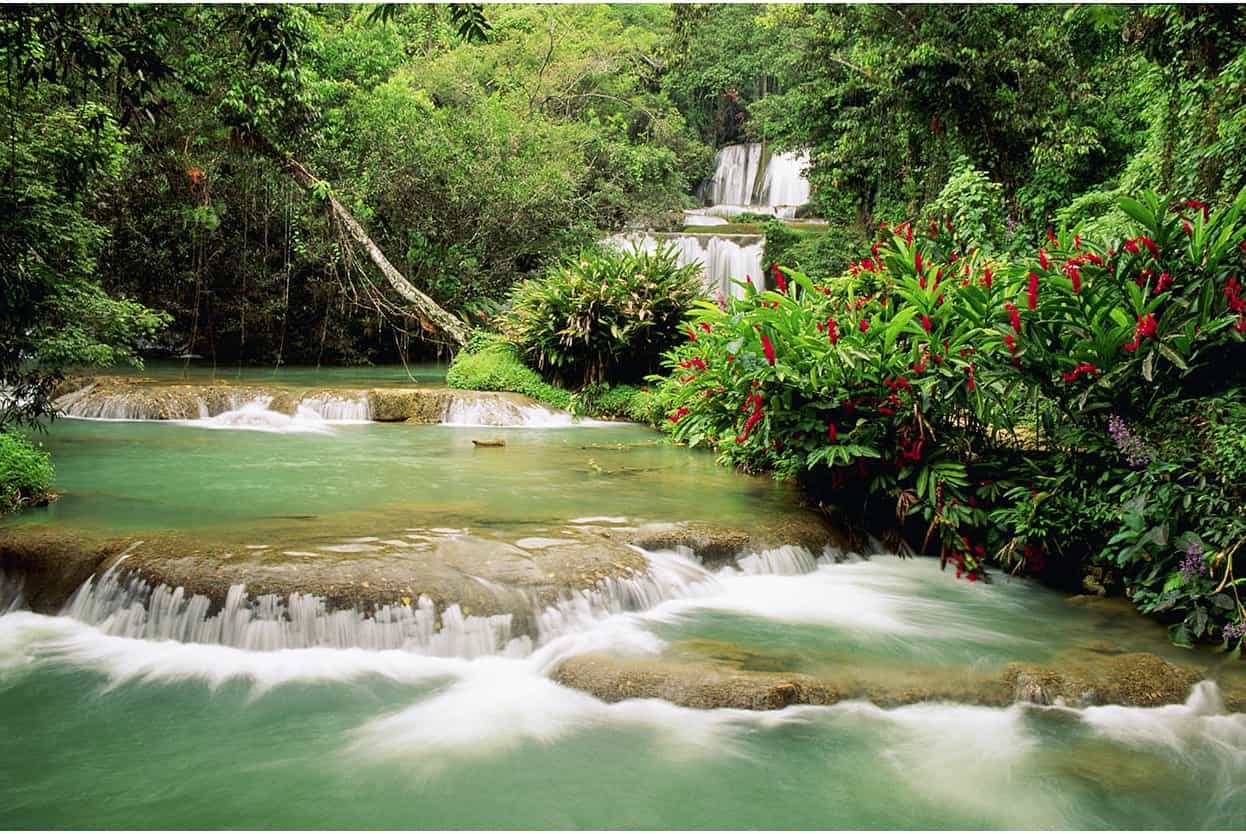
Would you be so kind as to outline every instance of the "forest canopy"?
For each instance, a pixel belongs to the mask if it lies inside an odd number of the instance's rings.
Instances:
[[[402,304],[325,208],[330,195],[353,214],[393,265],[437,303],[473,325],[501,314],[510,289],[615,229],[665,226],[711,172],[715,148],[736,141],[764,141],[779,149],[810,148],[811,212],[831,221],[814,264],[845,264],[880,221],[916,219],[934,211],[971,218],[983,246],[1002,252],[1028,248],[1047,228],[1079,221],[1110,231],[1124,222],[1115,200],[1143,188],[1197,195],[1213,208],[1227,203],[1245,184],[1245,17],[1237,6],[553,5],[7,6],[0,10],[0,48],[7,70],[0,105],[0,205],[4,276],[0,368],[26,410],[40,402],[58,368],[134,361],[140,350],[226,362],[366,362],[432,354],[445,341]],[[315,188],[305,189],[282,162],[293,158],[315,175]]]

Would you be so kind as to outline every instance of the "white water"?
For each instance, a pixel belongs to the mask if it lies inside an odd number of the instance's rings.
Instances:
[[[662,233],[626,232],[609,236],[606,242],[619,248],[638,247],[644,251],[653,252],[660,246],[675,245],[679,265],[698,264],[703,268],[703,280],[706,293],[712,297],[742,297],[745,289],[736,283],[751,278],[756,286],[762,287],[764,237],[754,235],[667,234]]]
[[[747,212],[769,214],[782,218],[794,218],[798,208],[810,200],[810,185],[803,172],[810,164],[809,151],[788,152],[771,155],[764,170],[760,170],[763,146],[759,143],[748,143],[722,147],[717,154],[714,174],[703,189],[711,208],[701,210],[702,214],[727,218]]]
[[[577,420],[568,412],[533,403],[516,402],[505,397],[486,394],[475,396],[470,392],[453,392],[453,396],[442,418],[443,425],[469,427],[504,427],[557,428],[573,426],[609,425],[602,422],[582,419]]]
[[[215,392],[212,397],[196,396],[191,399],[197,417],[185,419],[170,418],[168,405],[152,399],[152,392],[99,391],[92,385],[57,399],[54,405],[62,416],[77,419],[107,421],[165,421],[209,429],[235,429],[282,433],[327,433],[331,426],[369,422],[370,408],[364,392],[306,395],[296,401],[294,415],[272,409],[273,396],[243,390],[226,394]]]

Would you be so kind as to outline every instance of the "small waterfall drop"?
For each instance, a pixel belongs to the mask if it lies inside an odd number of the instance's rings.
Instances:
[[[299,410],[312,414],[329,423],[361,423],[371,421],[371,411],[366,394],[358,391],[347,394],[311,394],[303,396],[298,402]]]
[[[553,409],[534,403],[521,403],[499,396],[473,396],[469,393],[456,393],[448,405],[442,420],[443,425],[473,427],[561,427],[573,425],[573,419],[570,413]]]
[[[215,644],[244,649],[266,651],[320,647],[379,650],[403,649],[433,656],[469,658],[493,654],[525,654],[531,649],[528,638],[511,639],[511,615],[466,616],[457,604],[438,611],[429,597],[421,595],[414,603],[379,606],[370,616],[354,609],[330,610],[323,597],[293,593],[286,597],[266,595],[250,598],[241,584],[230,587],[223,608],[212,614],[210,599],[164,585],[154,586],[136,574],[125,576],[114,570],[86,582],[68,602],[63,614],[95,626],[108,635],[137,639]]]
[[[811,163],[808,150],[768,154],[761,142],[724,146],[717,152],[714,176],[703,186],[702,193],[710,207],[697,213],[728,218],[748,212],[766,214],[787,219],[794,218],[799,207],[809,202],[811,185],[802,172]]]
[[[706,293],[713,297],[742,297],[744,288],[735,284],[750,278],[761,288],[764,237],[757,235],[728,235],[626,232],[609,236],[606,243],[621,248],[636,246],[648,252],[656,251],[659,246],[675,245],[679,265],[698,264],[703,267]]]

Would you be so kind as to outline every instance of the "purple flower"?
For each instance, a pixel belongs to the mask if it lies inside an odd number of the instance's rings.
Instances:
[[[1146,467],[1150,462],[1149,454],[1140,438],[1133,434],[1126,425],[1123,419],[1113,413],[1108,420],[1108,432],[1115,443],[1119,451],[1123,453],[1129,466],[1136,469]]]
[[[1226,641],[1231,640],[1239,640],[1246,636],[1246,622],[1226,624],[1223,628],[1223,635]]]
[[[1180,570],[1186,583],[1192,582],[1196,578],[1205,573],[1206,567],[1202,545],[1196,542],[1190,545],[1185,552],[1186,556],[1180,563]]]

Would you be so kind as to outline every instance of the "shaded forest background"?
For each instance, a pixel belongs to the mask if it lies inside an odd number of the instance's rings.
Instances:
[[[7,69],[0,104],[0,212],[3,225],[5,368],[37,358],[50,365],[125,360],[134,337],[152,352],[246,363],[348,363],[427,358],[444,350],[347,244],[324,203],[326,189],[350,209],[397,267],[443,306],[474,323],[498,313],[511,286],[612,229],[668,225],[712,170],[714,149],[726,143],[763,140],[779,149],[812,148],[813,213],[832,221],[821,246],[829,253],[856,254],[877,224],[957,210],[1000,250],[1020,250],[1074,217],[1111,229],[1118,195],[1146,187],[1222,203],[1246,185],[1246,17],[1238,6],[825,6],[703,5],[490,6],[474,9],[476,30],[465,32],[462,6],[9,6],[0,11],[0,51]],[[280,162],[289,155],[324,180],[319,194],[305,191]]]

